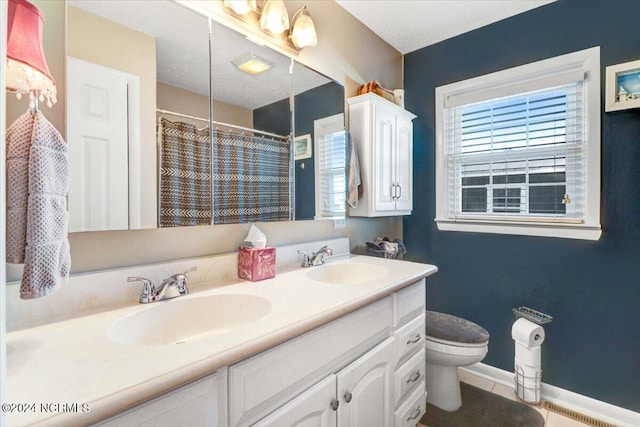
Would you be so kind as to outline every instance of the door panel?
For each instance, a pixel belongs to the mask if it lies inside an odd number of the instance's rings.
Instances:
[[[390,211],[395,210],[393,166],[395,152],[395,114],[374,104],[373,109],[375,133],[374,136],[375,152],[374,156],[375,160],[375,169],[373,173],[376,178],[374,193],[375,193],[374,206],[374,211]]]
[[[84,61],[69,57],[67,63],[67,135],[70,166],[70,175],[75,178],[71,180],[68,197],[69,213],[69,232],[128,229],[128,193],[122,189],[128,189],[128,104],[127,97],[128,85],[127,78],[118,71]]]
[[[338,394],[340,401],[338,412],[338,423],[340,427],[365,427],[370,426],[389,427],[393,425],[393,414],[391,410],[393,406],[393,400],[391,384],[393,372],[394,348],[394,338],[391,337],[358,359],[338,373]]]
[[[265,418],[255,424],[254,427],[282,426],[283,427],[336,427],[337,423],[336,411],[330,407],[336,396],[336,375],[332,374],[289,402]]]

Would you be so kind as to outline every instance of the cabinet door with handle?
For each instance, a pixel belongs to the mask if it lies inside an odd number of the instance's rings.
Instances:
[[[338,409],[338,427],[366,427],[370,426],[389,427],[393,426],[393,396],[392,385],[394,358],[394,339],[392,336],[346,367],[337,374],[338,396],[340,403]]]
[[[396,161],[394,162],[395,192],[394,196],[396,203],[395,209],[410,214],[413,206],[413,191],[412,187],[413,179],[413,127],[411,120],[399,115],[397,118],[396,137]]]
[[[395,211],[396,184],[397,185],[394,174],[394,164],[396,153],[396,118],[395,113],[381,105],[373,105],[374,135],[374,166],[373,171],[375,179],[374,202],[374,210],[378,212],[389,211]]]
[[[289,402],[255,424],[254,427],[268,427],[336,427],[337,423],[337,419],[336,412],[342,404],[336,397],[336,375],[333,373]]]

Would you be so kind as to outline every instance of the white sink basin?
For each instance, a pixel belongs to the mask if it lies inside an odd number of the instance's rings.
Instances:
[[[115,343],[127,345],[154,346],[181,344],[198,339],[226,333],[238,328],[252,323],[264,317],[271,309],[271,302],[261,297],[236,294],[222,294],[182,299],[175,299],[153,303],[150,308],[120,319],[112,324],[107,331],[107,337]]]
[[[314,267],[306,274],[312,280],[338,284],[357,284],[376,280],[384,277],[390,272],[387,268],[376,265],[364,263],[344,263],[340,264],[330,264]]]

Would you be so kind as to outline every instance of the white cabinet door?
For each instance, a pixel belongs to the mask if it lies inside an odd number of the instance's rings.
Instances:
[[[255,424],[254,427],[336,427],[337,423],[336,408],[336,375],[332,374],[323,380],[298,396],[265,418]]]
[[[396,187],[396,206],[396,210],[411,213],[413,200],[412,193],[412,169],[413,159],[412,136],[413,129],[411,121],[404,117],[398,115],[396,123],[396,152],[394,166],[394,171]]]
[[[338,387],[337,387],[340,404],[338,408],[338,427],[345,427],[389,427],[393,426],[393,414],[392,409],[394,405],[392,393],[392,387],[394,352],[394,340],[392,336],[346,367],[337,374]]]
[[[395,183],[393,166],[395,155],[395,120],[396,120],[394,112],[379,105],[373,105],[373,111],[374,125],[375,129],[374,134],[374,163],[375,188],[374,211],[391,211],[395,210],[395,194],[394,187]]]

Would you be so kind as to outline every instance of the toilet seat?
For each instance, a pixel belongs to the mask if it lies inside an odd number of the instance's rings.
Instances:
[[[425,331],[427,339],[449,345],[456,346],[465,346],[469,347],[476,346],[485,346],[489,340],[489,334],[485,329],[474,323],[465,319],[443,313],[432,311],[426,311],[426,326]]]

